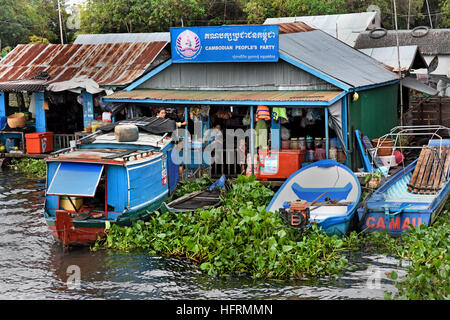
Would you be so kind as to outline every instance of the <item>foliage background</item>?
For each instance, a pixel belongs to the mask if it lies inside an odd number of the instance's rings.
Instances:
[[[170,27],[233,24],[262,24],[266,18],[275,17],[318,15],[359,12],[365,12],[371,4],[379,7],[384,26],[388,29],[394,28],[393,0],[225,0],[79,0],[76,17],[64,7],[74,1],[60,0],[62,12],[64,43],[72,43],[78,33],[157,32],[168,31]],[[3,56],[13,47],[21,43],[60,43],[57,0],[0,0],[0,50]],[[450,0],[428,0],[429,12],[426,0],[395,0],[396,3],[399,29],[413,28],[422,25],[430,26],[430,15],[433,28],[450,28]],[[79,24],[73,21],[79,19]]]

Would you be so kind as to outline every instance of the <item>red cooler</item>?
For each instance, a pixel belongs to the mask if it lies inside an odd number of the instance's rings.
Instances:
[[[305,150],[300,150],[289,149],[287,150],[269,150],[266,152],[259,151],[259,173],[257,179],[263,180],[274,179],[286,179],[290,176],[296,171],[301,168],[301,166],[305,159]]]
[[[38,132],[32,133],[25,134],[26,142],[26,149],[28,154],[38,154],[47,153],[53,151],[53,132]]]

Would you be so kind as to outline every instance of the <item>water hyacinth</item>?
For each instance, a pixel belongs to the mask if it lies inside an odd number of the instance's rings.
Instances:
[[[412,227],[408,230],[399,239],[392,239],[384,233],[370,235],[365,241],[378,244],[380,250],[399,258],[409,260],[413,263],[408,268],[408,273],[405,278],[397,279],[397,274],[394,272],[390,274],[391,280],[397,280],[396,286],[399,291],[394,295],[387,291],[386,298],[421,300],[437,299],[441,300],[450,298],[450,256],[448,249],[450,246],[450,227],[448,211],[445,211],[432,226],[428,227],[424,225]],[[384,242],[384,246],[379,244]]]
[[[232,182],[221,207],[189,213],[155,212],[147,222],[140,221],[127,228],[112,227],[104,241],[97,243],[95,248],[103,247],[123,250],[144,249],[153,255],[176,256],[189,259],[198,263],[200,269],[211,275],[247,274],[255,278],[283,278],[328,275],[332,275],[342,271],[348,263],[342,252],[349,246],[348,238],[340,239],[336,236],[330,237],[319,231],[316,225],[302,233],[286,225],[277,214],[264,210],[275,193],[269,188],[264,186],[253,178],[240,176]]]
[[[46,164],[44,160],[39,159],[25,158],[20,159],[13,159],[9,167],[17,170],[24,173],[31,178],[36,178],[40,179],[45,178],[46,174]]]

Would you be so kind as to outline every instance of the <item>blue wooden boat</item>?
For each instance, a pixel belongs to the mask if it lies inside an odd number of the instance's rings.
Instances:
[[[430,187],[422,188],[417,188],[418,184],[418,178],[414,179],[414,173],[417,172],[419,177],[421,173],[424,180],[427,178],[427,165],[424,157],[422,157],[422,151],[420,157],[387,180],[380,188],[376,190],[364,204],[357,210],[361,228],[367,232],[381,231],[386,230],[391,236],[400,236],[404,231],[412,226],[418,226],[424,224],[428,226],[434,222],[444,207],[450,192],[449,170],[450,154],[445,146],[450,146],[450,139],[429,140],[428,147],[435,147],[436,150],[434,159],[428,161],[429,165],[428,181],[431,179],[438,180],[440,187],[433,189],[429,182]],[[433,165],[436,165],[437,171],[432,171]],[[423,185],[427,186],[427,181],[422,181]],[[424,167],[423,172],[421,172],[419,167]],[[411,181],[416,182],[416,185],[411,185]]]
[[[361,194],[361,188],[358,179],[350,169],[343,165],[333,160],[320,160],[309,165],[293,173],[283,184],[277,192],[267,207],[267,211],[275,212],[285,210],[294,202],[301,200],[306,201],[309,212],[308,217],[308,223],[316,223],[325,232],[329,235],[341,235],[345,234],[349,231]]]
[[[102,128],[73,147],[55,153],[46,159],[47,167],[47,178],[44,217],[55,239],[65,245],[89,244],[105,236],[105,226],[116,224],[120,226],[130,225],[134,221],[144,219],[161,205],[175,187],[178,179],[178,166],[173,163],[170,153],[176,149],[168,132],[175,128],[175,123],[167,123],[166,119],[141,118],[137,121],[129,120],[125,122],[137,124],[140,130],[138,139],[130,142],[120,142],[115,139],[114,127],[124,121]]]

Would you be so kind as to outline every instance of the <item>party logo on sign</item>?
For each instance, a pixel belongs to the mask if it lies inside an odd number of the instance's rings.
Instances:
[[[176,40],[176,45],[177,51],[179,55],[186,59],[193,59],[199,54],[201,50],[200,39],[197,34],[189,30],[186,30],[179,34]]]

